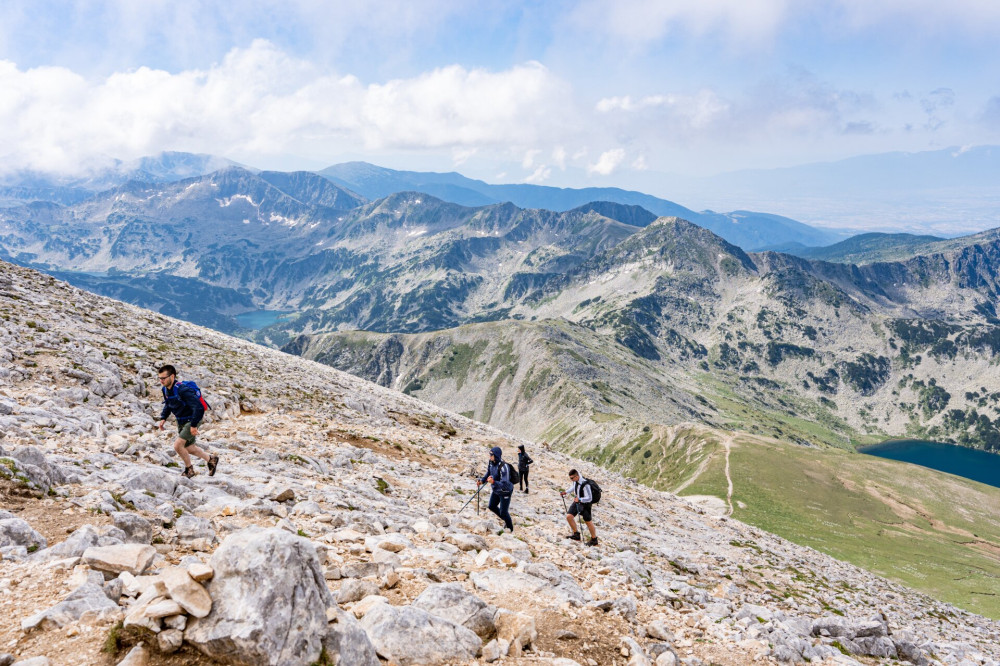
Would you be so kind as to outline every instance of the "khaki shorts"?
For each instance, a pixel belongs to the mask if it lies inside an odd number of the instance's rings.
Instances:
[[[178,435],[181,438],[185,440],[185,448],[195,445],[196,437],[191,432],[191,426],[189,421],[185,423],[177,423]]]

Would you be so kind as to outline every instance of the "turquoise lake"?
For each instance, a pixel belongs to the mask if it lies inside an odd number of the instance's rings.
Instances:
[[[895,440],[857,449],[861,453],[884,458],[908,462],[966,478],[1000,488],[1000,455],[983,451],[948,444],[915,440]]]
[[[260,311],[252,312],[236,315],[235,318],[240,325],[246,328],[257,330],[273,324],[283,317],[293,314],[287,311],[274,311],[262,310]]]

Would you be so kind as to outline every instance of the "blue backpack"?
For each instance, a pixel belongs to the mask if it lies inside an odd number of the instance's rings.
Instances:
[[[196,383],[192,380],[176,381],[171,393],[171,396],[179,398],[179,388],[181,385],[193,389],[204,410],[209,411],[211,407],[204,398],[200,389]],[[165,401],[168,396],[166,387],[162,387]]]

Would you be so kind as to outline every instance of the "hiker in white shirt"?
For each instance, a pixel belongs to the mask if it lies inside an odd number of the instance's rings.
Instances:
[[[576,498],[570,506],[566,516],[567,521],[572,530],[572,534],[569,538],[575,540],[581,540],[581,535],[576,523],[575,516],[579,516],[585,523],[589,531],[591,538],[587,543],[590,547],[598,545],[598,540],[592,520],[592,514],[593,494],[590,485],[587,480],[579,475],[576,469],[572,469],[569,473],[572,483],[566,490],[561,492],[562,497],[571,494]]]

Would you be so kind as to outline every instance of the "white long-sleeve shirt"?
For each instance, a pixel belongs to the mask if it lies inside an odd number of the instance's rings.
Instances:
[[[580,503],[592,503],[593,499],[592,490],[584,477],[580,476],[578,481],[571,484],[566,490],[567,494],[574,495]]]

